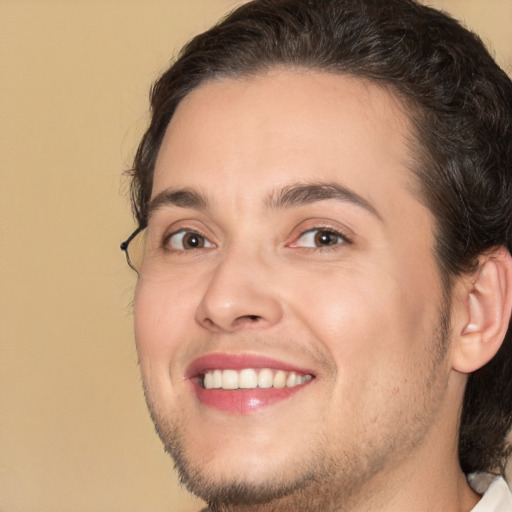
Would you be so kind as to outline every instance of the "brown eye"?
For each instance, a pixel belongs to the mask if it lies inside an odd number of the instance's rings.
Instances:
[[[192,249],[204,247],[204,242],[205,244],[204,238],[196,233],[189,232],[184,235],[182,241],[184,249]]]
[[[317,229],[312,229],[302,233],[295,242],[291,245],[292,247],[313,248],[322,248],[340,245],[344,243],[349,243],[348,239],[342,234],[333,230],[316,228]]]
[[[168,246],[172,250],[189,250],[213,247],[213,244],[207,240],[204,236],[196,232],[192,231],[178,231],[170,236],[167,241]]]
[[[326,246],[330,246],[338,244],[340,241],[340,236],[332,232],[324,230],[317,230],[314,236],[314,241],[315,245],[319,247]]]

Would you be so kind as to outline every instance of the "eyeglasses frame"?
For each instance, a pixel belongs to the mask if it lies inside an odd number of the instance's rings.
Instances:
[[[128,264],[133,270],[139,274],[139,270],[134,266],[130,258],[128,249],[131,241],[140,233],[147,227],[143,225],[141,225],[135,229],[127,239],[120,244],[120,248],[125,254],[126,259]]]

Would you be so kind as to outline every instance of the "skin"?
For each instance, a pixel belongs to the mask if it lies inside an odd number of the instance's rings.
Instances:
[[[276,69],[264,75],[205,83],[184,98],[169,125],[155,167],[153,199],[166,190],[191,189],[204,196],[209,205],[160,204],[152,213],[147,234],[152,241],[182,229],[198,231],[206,242],[203,248],[184,250],[178,236],[173,237],[175,251],[167,255],[165,280],[141,273],[136,290],[135,321],[137,345],[148,405],[163,441],[190,489],[216,506],[215,510],[469,511],[479,499],[468,487],[457,460],[457,425],[466,377],[451,368],[449,332],[441,317],[449,313],[433,251],[435,220],[419,199],[411,169],[411,129],[403,106],[389,91],[356,78],[297,70]],[[288,399],[245,414],[234,414],[202,405],[185,374],[194,359],[213,353],[267,356],[311,371],[316,378]],[[270,199],[289,186],[333,182],[353,192],[364,204],[337,198],[276,206]],[[310,235],[315,228],[342,234],[328,247],[316,246]]]

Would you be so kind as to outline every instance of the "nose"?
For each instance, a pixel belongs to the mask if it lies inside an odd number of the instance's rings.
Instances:
[[[265,329],[278,323],[282,317],[282,306],[271,282],[271,273],[268,265],[261,261],[254,261],[258,258],[237,253],[228,256],[213,269],[208,283],[196,312],[196,320],[200,325],[209,330],[219,332],[234,332],[243,329]]]

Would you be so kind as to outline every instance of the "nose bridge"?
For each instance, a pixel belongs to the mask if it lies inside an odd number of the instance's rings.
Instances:
[[[268,260],[265,256],[265,251],[259,250],[253,245],[245,243],[237,244],[232,243],[226,250],[213,269],[197,310],[197,321],[205,328],[227,331],[233,331],[243,328],[264,328],[276,324],[282,318],[282,307],[271,283],[273,272]]]

